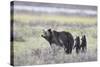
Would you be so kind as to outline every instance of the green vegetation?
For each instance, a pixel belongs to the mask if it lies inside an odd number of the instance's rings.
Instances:
[[[21,22],[28,23],[31,21],[47,21],[45,22],[51,21],[55,21],[61,24],[65,23],[74,24],[92,24],[96,23],[96,19],[97,21],[96,17],[86,17],[72,16],[63,16],[49,15],[35,15],[21,14],[15,14],[14,16],[14,20],[17,20]]]
[[[14,17],[14,32],[16,35],[15,34],[14,47],[14,57],[15,65],[27,65],[40,64],[57,63],[75,62],[84,61],[93,61],[97,60],[97,43],[97,32],[96,25],[95,25],[97,21],[96,17],[87,17],[71,16],[64,16],[48,15],[40,15],[42,16],[36,15],[20,14],[15,14]],[[73,37],[80,36],[81,38],[84,33],[87,37],[87,42],[88,48],[87,53],[83,54],[81,52],[78,56],[75,52],[75,50],[72,51],[74,52],[70,55],[67,55],[65,54],[63,49],[62,48],[58,50],[58,52],[53,51],[49,44],[45,39],[41,37],[41,33],[42,35],[43,33],[42,29],[46,29],[51,28],[56,30],[60,30],[60,29],[64,31],[72,33]],[[59,24],[55,29],[54,24],[55,22]],[[34,25],[30,26],[30,22],[33,23],[37,24],[38,25]],[[24,39],[24,41],[17,41],[17,39],[22,40],[20,39]],[[67,28],[67,24],[73,25]],[[50,23],[52,24],[47,24],[44,26],[45,25],[41,25],[45,23]],[[74,29],[75,24],[79,24],[79,26],[76,26]],[[90,27],[86,25],[91,25],[91,27]],[[34,22],[36,21],[41,21],[39,22]],[[51,23],[52,21],[56,21],[52,23]],[[56,48],[57,46],[53,48],[57,49]],[[81,26],[82,28],[78,27]],[[44,21],[46,22],[43,22]],[[45,27],[46,26],[48,27]]]

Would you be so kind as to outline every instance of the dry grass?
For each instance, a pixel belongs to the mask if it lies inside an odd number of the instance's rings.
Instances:
[[[15,36],[14,45],[14,63],[15,61],[14,65],[16,66],[25,65],[29,65],[46,64],[50,64],[61,63],[78,62],[92,61],[96,61],[97,59],[97,45],[96,40],[97,42],[97,37],[96,22],[96,17],[92,18],[82,17],[73,17],[75,18],[69,17],[53,16],[39,16],[35,17],[37,16],[21,15],[15,15],[14,20],[14,38]],[[74,37],[74,39],[77,35],[81,37],[83,35],[81,34],[86,34],[87,38],[87,45],[88,49],[86,53],[83,53],[81,52],[77,55],[74,49],[72,53],[72,54],[69,55],[65,53],[63,48],[57,46],[56,47],[54,43],[52,47],[51,48],[48,42],[43,38],[41,37],[42,31],[42,29],[47,29],[50,28],[61,31],[66,31],[72,33],[72,34]],[[39,20],[44,20],[42,21]],[[46,22],[42,22],[44,21],[45,21]],[[36,19],[37,17],[38,19]],[[38,22],[36,21],[38,20]],[[78,22],[75,22],[76,21]],[[49,23],[51,24],[48,24]],[[91,26],[88,26],[89,25]]]
[[[88,51],[85,53],[81,53],[80,51],[80,54],[76,54],[74,50],[73,49],[73,53],[69,55],[68,55],[64,52],[63,48],[57,48],[57,46],[54,47],[54,45],[52,49],[51,48],[39,49],[27,49],[19,55],[15,55],[14,62],[15,60],[15,65],[14,63],[15,66],[26,65],[35,65],[40,64],[38,65],[43,64],[53,64],[57,63],[55,64],[62,63],[77,62],[81,62],[92,61],[96,61],[97,59],[97,55],[95,50],[95,53],[92,49],[92,51]]]

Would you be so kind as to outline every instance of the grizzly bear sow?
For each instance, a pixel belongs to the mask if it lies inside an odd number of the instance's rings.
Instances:
[[[49,43],[51,46],[53,43],[56,44],[58,46],[64,47],[64,49],[67,54],[71,54],[72,53],[72,49],[74,44],[74,39],[71,33],[63,31],[59,32],[58,32],[54,30],[49,29],[46,31],[42,31],[45,33],[42,35],[41,36],[46,39]]]

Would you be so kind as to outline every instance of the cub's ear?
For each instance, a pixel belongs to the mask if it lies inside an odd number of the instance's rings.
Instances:
[[[48,29],[49,32],[51,32],[51,29]]]

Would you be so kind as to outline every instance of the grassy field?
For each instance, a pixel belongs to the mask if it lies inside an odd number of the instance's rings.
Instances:
[[[47,21],[55,21],[61,24],[65,23],[74,24],[92,24],[96,23],[96,17],[88,17],[74,16],[63,16],[59,15],[61,16],[57,15],[59,16],[55,15],[44,15],[46,14],[42,15],[36,15],[32,14],[34,15],[30,14],[32,15],[28,14],[22,14],[24,13],[20,14],[15,14],[14,16],[14,20],[20,20],[21,22],[28,23],[31,21],[37,21],[35,20],[40,21],[46,21],[46,23],[50,23]]]
[[[95,17],[89,17],[71,16],[65,16],[47,15],[37,15],[19,14],[14,14],[14,46],[14,65],[22,65],[45,64],[63,63],[76,62],[94,61],[98,60],[97,59],[97,26],[96,22],[97,18]],[[58,31],[64,31],[72,33],[73,37],[80,36],[81,38],[83,34],[85,34],[87,38],[87,52],[85,53],[81,53],[81,52],[77,55],[75,52],[75,48],[72,53],[73,54],[67,55],[66,55],[63,49],[63,48],[56,46],[53,44],[51,48],[49,44],[43,37],[42,39],[41,34],[43,34],[43,29],[49,29],[47,28],[51,28]]]

